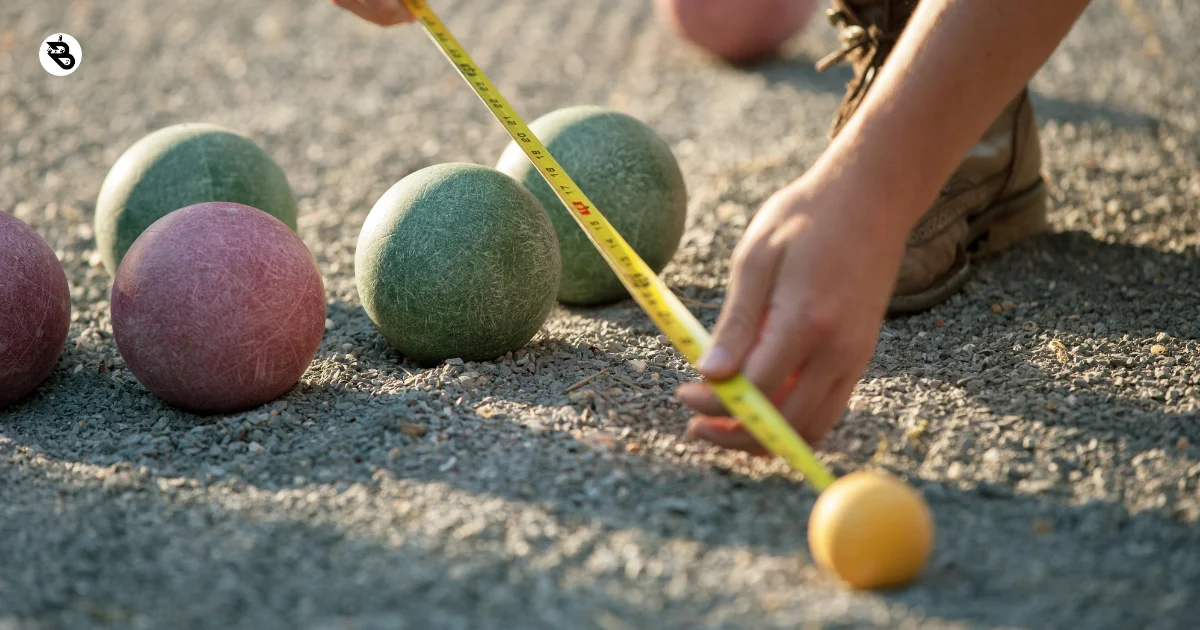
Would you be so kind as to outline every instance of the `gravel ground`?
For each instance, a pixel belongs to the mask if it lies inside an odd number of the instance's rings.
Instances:
[[[379,31],[319,1],[7,0],[0,5],[0,207],[34,225],[58,251],[72,284],[75,310],[68,346],[56,372],[35,396],[0,413],[0,628],[753,628],[1186,628],[1200,615],[1200,421],[1198,417],[1200,128],[1195,64],[1200,5],[1182,0],[1098,0],[1034,83],[1053,195],[1053,232],[986,262],[963,294],[931,313],[889,322],[846,420],[820,456],[841,471],[878,465],[905,476],[927,494],[940,527],[936,553],[922,582],[895,593],[848,593],[812,567],[804,536],[813,494],[778,462],[748,459],[681,438],[685,415],[669,393],[694,375],[631,302],[600,309],[558,309],[529,348],[496,362],[421,368],[399,362],[366,318],[354,290],[352,262],[358,228],[375,199],[404,174],[439,161],[495,162],[507,137],[417,29]],[[259,410],[227,417],[196,417],[161,405],[138,385],[116,354],[108,318],[108,282],[94,249],[91,216],[101,179],[122,150],[151,130],[182,121],[209,121],[245,131],[279,160],[301,199],[300,232],[319,262],[328,286],[328,332],[315,363],[292,394]],[[818,155],[847,70],[817,75],[810,66],[835,40],[822,21],[794,41],[785,61],[740,70],[715,64],[671,39],[641,0],[604,2],[446,0],[438,4],[453,29],[527,118],[574,103],[617,106],[649,122],[673,145],[692,189],[689,230],[666,279],[683,295],[702,303],[720,302],[728,256],[756,206]],[[69,78],[50,77],[34,58],[42,37],[61,30],[76,36],[86,51],[80,70]],[[716,310],[696,307],[710,325]],[[603,373],[570,393],[568,385]]]

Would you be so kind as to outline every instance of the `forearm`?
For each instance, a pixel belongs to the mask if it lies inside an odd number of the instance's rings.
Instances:
[[[893,228],[910,228],[927,208],[956,167],[999,113],[1051,54],[1089,3],[1083,0],[922,0],[859,110],[813,168],[848,182],[859,182],[887,191],[888,207],[869,208],[867,220]]]

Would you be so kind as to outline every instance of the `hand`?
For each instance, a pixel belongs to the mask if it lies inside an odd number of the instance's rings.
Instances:
[[[332,0],[335,5],[352,12],[364,19],[385,27],[413,21],[414,17],[400,0]]]
[[[728,293],[713,335],[713,347],[699,360],[698,370],[709,380],[719,380],[741,372],[775,403],[784,417],[810,443],[818,442],[840,419],[853,389],[872,356],[904,250],[909,225],[898,217],[913,215],[892,206],[885,187],[871,185],[871,181],[847,174],[830,176],[812,170],[807,175],[773,195],[762,207],[734,252]],[[696,382],[681,385],[676,396],[697,413],[689,425],[689,434],[721,446],[763,454],[764,450],[728,411],[706,383]]]

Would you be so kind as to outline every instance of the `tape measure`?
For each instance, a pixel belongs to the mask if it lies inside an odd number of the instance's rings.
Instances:
[[[460,74],[479,96],[542,175],[634,298],[681,354],[694,364],[712,342],[707,330],[609,223],[533,133],[424,0],[402,0]],[[709,383],[727,408],[764,447],[804,474],[807,481],[819,492],[832,483],[835,477],[818,461],[809,447],[790,426],[771,403],[749,380],[740,374],[731,378]]]

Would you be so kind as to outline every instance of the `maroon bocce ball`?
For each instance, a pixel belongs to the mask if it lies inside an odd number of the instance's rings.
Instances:
[[[10,214],[0,211],[0,408],[28,394],[44,381],[54,368],[64,348],[69,328],[71,309],[70,293],[65,273],[54,252],[37,232]]]
[[[735,63],[758,61],[776,54],[784,43],[803,28],[815,11],[817,0],[655,0],[654,4],[659,17],[682,37],[720,57]]]
[[[255,407],[281,396],[296,384],[314,358],[322,338],[326,313],[323,283],[314,259],[304,243],[281,221],[258,209],[236,203],[213,202],[193,205],[164,215],[137,238],[120,263],[113,285],[111,303],[112,326],[117,346],[129,369],[148,390],[170,404],[199,413],[229,413]]]

